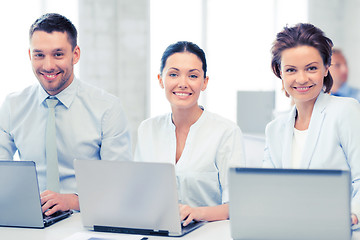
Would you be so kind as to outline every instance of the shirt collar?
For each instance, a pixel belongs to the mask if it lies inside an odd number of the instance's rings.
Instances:
[[[312,113],[317,112],[323,112],[323,111],[327,105],[328,99],[330,96],[330,94],[326,93],[325,93],[322,91],[321,90],[315,102],[314,107]],[[288,121],[293,122],[297,114],[297,112],[296,105],[294,105],[291,111],[289,116]]]
[[[59,93],[54,96],[67,108],[69,108],[74,99],[76,95],[78,83],[78,80],[74,77],[73,81],[72,82],[69,86]],[[49,94],[44,90],[40,84],[38,85],[38,89],[39,95],[38,93],[40,105],[41,104],[44,104],[44,102],[49,96]]]

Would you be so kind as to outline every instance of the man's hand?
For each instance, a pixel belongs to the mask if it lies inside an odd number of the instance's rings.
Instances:
[[[352,225],[354,225],[358,224],[358,219],[356,215],[355,214],[351,214]]]
[[[58,193],[48,190],[47,190],[40,194],[41,199],[42,209],[42,210],[47,216],[52,214],[58,211],[64,211],[72,209],[75,210],[79,210],[79,205],[78,196],[75,194],[62,194]]]

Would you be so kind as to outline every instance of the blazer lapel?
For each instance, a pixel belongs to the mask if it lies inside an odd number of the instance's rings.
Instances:
[[[305,168],[305,169],[309,168],[312,158],[315,149],[317,144],[323,123],[323,122],[325,115],[325,111],[327,99],[328,95],[322,92],[321,92],[318,97],[315,103],[310,122],[308,130],[308,135],[304,147],[302,159],[300,166],[301,168]]]
[[[296,107],[293,107],[293,108],[290,113],[286,123],[285,122],[285,126],[283,138],[283,143],[282,160],[283,168],[291,168],[292,164],[292,155],[291,157],[292,151],[292,147],[293,135],[294,127],[296,112]]]

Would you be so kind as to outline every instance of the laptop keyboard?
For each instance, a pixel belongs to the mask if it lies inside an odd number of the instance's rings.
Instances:
[[[72,210],[67,210],[69,211],[59,211],[54,213],[54,214],[47,216],[43,213],[43,219],[45,226],[48,226],[56,222],[68,217],[72,214]]]
[[[182,221],[181,225],[182,231],[188,231],[198,227],[204,224],[204,221],[192,221],[186,226],[184,226],[182,225],[184,221]]]
[[[46,213],[43,213],[43,219],[46,221],[55,217],[61,216],[63,213],[62,211],[58,211],[53,214],[48,216],[44,214]]]

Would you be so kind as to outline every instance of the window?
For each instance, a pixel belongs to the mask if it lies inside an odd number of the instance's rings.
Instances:
[[[30,25],[42,14],[46,12],[56,12],[64,15],[70,19],[76,27],[78,24],[78,2],[71,0],[56,1],[56,0],[19,0],[15,1],[6,1],[0,4],[0,23],[2,34],[0,40],[0,44],[2,48],[0,60],[1,84],[0,91],[0,105],[9,93],[20,90],[27,86],[37,82],[37,80],[32,71],[28,53],[29,44],[28,33]]]
[[[259,0],[249,1],[227,0],[185,0],[180,2],[173,0],[152,0],[151,5],[151,64],[150,68],[151,84],[151,116],[169,112],[170,108],[164,93],[158,84],[157,77],[159,71],[161,55],[168,45],[180,40],[192,41],[204,49],[207,55],[209,83],[198,104],[203,104],[209,111],[215,112],[227,118],[236,122],[236,94],[238,90],[257,91],[277,90],[276,110],[281,111],[288,109],[290,105],[289,99],[285,97],[281,89],[281,81],[275,77],[271,70],[270,64],[271,58],[270,49],[276,33],[282,29],[286,24],[293,24],[307,20],[307,0]]]
[[[151,0],[150,3],[150,39],[151,43],[150,78],[151,83],[150,88],[151,104],[150,108],[151,116],[162,114],[170,111],[169,103],[166,100],[164,91],[160,87],[158,83],[157,75],[159,72],[161,56],[167,46],[178,41],[192,41],[202,47],[202,0]]]

